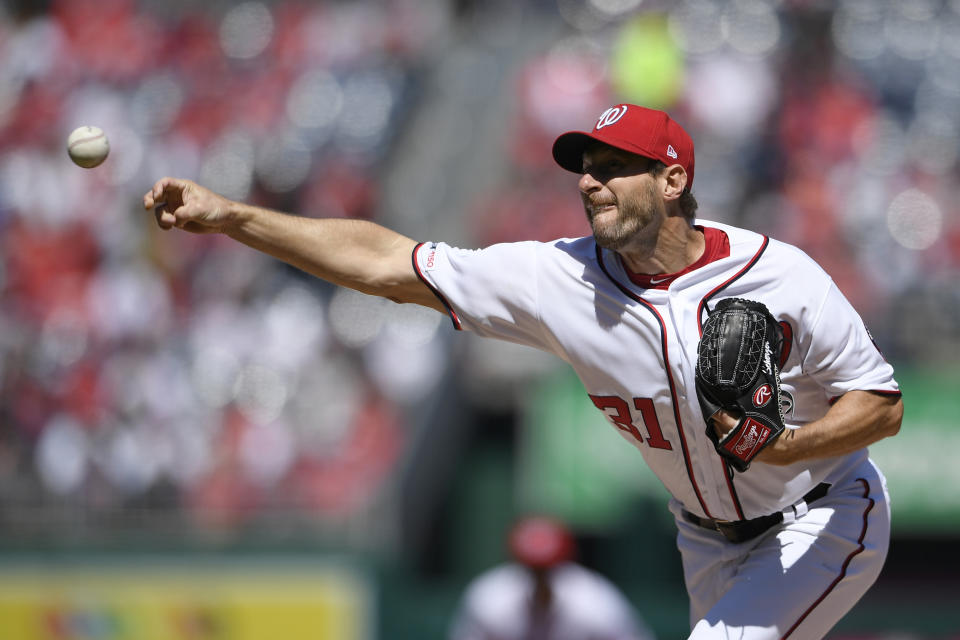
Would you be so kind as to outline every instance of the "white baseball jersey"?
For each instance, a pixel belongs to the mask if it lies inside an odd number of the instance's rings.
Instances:
[[[510,564],[494,568],[480,575],[468,585],[450,629],[450,640],[623,640],[653,640],[653,636],[642,623],[627,600],[615,586],[602,576],[575,563],[568,563],[551,570],[549,579],[554,601],[546,611],[536,615],[531,609],[534,581],[529,571],[520,565]]]
[[[707,310],[724,297],[741,297],[763,302],[785,329],[785,359],[781,372],[787,427],[797,427],[823,416],[834,399],[853,389],[898,393],[892,369],[881,356],[860,318],[828,275],[799,249],[755,233],[725,225],[698,221],[699,226],[721,230],[729,241],[729,255],[707,263],[646,288],[633,281],[616,253],[598,248],[592,237],[495,245],[482,250],[460,250],[441,243],[421,245],[414,255],[419,274],[442,298],[457,328],[554,352],[574,368],[594,404],[642,454],[647,464],[684,508],[697,515],[728,520],[749,519],[783,509],[817,485],[867,454],[863,451],[841,457],[775,467],[754,461],[749,472],[731,478],[708,436],[694,386],[697,345]]]
[[[724,637],[736,627],[736,638],[784,637],[802,621],[809,626],[807,638],[836,621],[859,598],[880,571],[888,544],[889,522],[877,517],[887,512],[885,485],[864,449],[842,456],[775,467],[755,460],[747,472],[731,476],[708,436],[695,390],[694,377],[698,342],[707,313],[721,298],[740,297],[763,302],[784,329],[781,375],[786,427],[798,428],[823,416],[836,398],[853,389],[900,395],[891,366],[884,360],[859,316],[826,273],[801,250],[753,232],[717,223],[697,220],[707,242],[703,258],[680,273],[650,277],[630,273],[615,252],[599,248],[592,237],[494,245],[481,250],[461,250],[442,243],[419,244],[413,256],[418,274],[443,302],[457,329],[532,346],[555,354],[573,366],[594,404],[640,453],[674,498],[671,507],[677,515],[693,623],[714,606],[740,607],[722,599],[731,584],[710,582],[720,557],[715,544],[734,546],[713,533],[681,521],[681,508],[700,517],[738,521],[787,510],[821,482],[835,485],[824,503],[851,496],[849,518],[819,514],[832,527],[846,527],[831,533],[853,546],[837,545],[829,555],[836,570],[828,579],[817,573],[830,563],[825,560],[797,562],[791,587],[814,601],[809,611],[767,609],[776,620],[767,630],[752,636],[744,630],[761,628],[748,624],[690,637]],[[711,544],[695,546],[687,538],[706,535]],[[872,512],[876,526],[867,531],[867,513]]]

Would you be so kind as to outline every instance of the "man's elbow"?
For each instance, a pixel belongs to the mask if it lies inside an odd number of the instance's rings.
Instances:
[[[411,269],[409,273],[398,273],[394,271],[383,271],[373,274],[368,278],[362,291],[367,294],[380,296],[398,304],[415,304],[434,309],[445,314],[445,310],[441,302],[429,287],[421,281]]]
[[[889,407],[885,413],[884,427],[883,432],[883,437],[890,437],[896,435],[899,431],[901,427],[904,412],[902,398],[898,396]]]

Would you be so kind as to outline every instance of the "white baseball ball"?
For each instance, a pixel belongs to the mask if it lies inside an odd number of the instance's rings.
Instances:
[[[72,161],[79,166],[85,168],[92,168],[101,164],[106,158],[109,152],[109,142],[105,134],[100,128],[93,126],[82,126],[75,129],[69,136],[67,142],[67,151]]]

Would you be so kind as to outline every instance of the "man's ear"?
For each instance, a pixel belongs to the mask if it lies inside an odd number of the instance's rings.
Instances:
[[[678,199],[683,192],[686,186],[688,177],[684,168],[678,164],[668,166],[664,173],[665,181],[663,194],[666,201],[670,201]]]

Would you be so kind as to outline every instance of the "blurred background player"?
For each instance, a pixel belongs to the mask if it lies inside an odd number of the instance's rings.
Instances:
[[[508,534],[508,547],[512,562],[492,568],[472,580],[467,587],[451,627],[449,640],[653,640],[653,636],[619,589],[605,577],[575,562],[576,548],[574,537],[562,522],[545,517],[527,517],[519,520]]]

